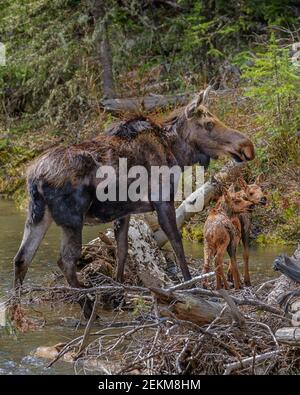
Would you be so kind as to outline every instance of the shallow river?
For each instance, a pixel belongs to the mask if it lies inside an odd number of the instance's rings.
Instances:
[[[62,325],[61,317],[79,317],[79,311],[76,307],[72,309],[65,306],[52,308],[38,306],[34,309],[42,312],[46,318],[46,324],[44,328],[36,331],[20,334],[16,337],[6,334],[0,328],[0,374],[75,374],[72,365],[65,362],[59,362],[50,368],[46,368],[48,361],[34,357],[30,354],[39,346],[45,346],[67,341],[81,334],[80,329],[75,333],[76,329]],[[16,252],[22,237],[25,214],[17,210],[11,201],[0,201],[0,301],[5,299],[12,285],[12,259]],[[26,283],[40,283],[43,276],[57,270],[56,261],[59,249],[59,230],[52,224],[35,258],[31,265],[26,278]],[[271,278],[276,275],[272,268],[273,259],[282,251],[282,247],[274,246],[270,247],[251,247],[251,271],[255,282]],[[196,243],[185,242],[185,254],[198,258],[203,256],[203,245]],[[83,240],[86,242],[96,237],[101,227],[85,227]],[[284,247],[285,252],[290,253],[294,250],[294,246]]]

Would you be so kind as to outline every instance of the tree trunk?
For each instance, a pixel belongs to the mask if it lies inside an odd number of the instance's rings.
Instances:
[[[102,79],[103,97],[106,99],[110,99],[115,97],[115,93],[113,71],[113,67],[112,54],[110,42],[109,37],[109,29],[105,7],[105,0],[94,0],[93,11],[95,29],[94,34],[94,41],[96,46],[99,59],[102,66]]]
[[[102,74],[103,94],[104,98],[111,98],[115,97],[115,93],[113,73],[113,66],[111,48],[109,38],[107,22],[104,22],[103,28],[103,32],[100,50],[100,55],[102,67]]]
[[[277,330],[275,334],[277,340],[281,343],[290,345],[295,346],[300,346],[300,328],[298,327],[285,327]]]

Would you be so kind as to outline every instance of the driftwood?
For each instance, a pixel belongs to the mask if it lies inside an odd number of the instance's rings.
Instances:
[[[139,218],[131,219],[128,234],[128,240],[129,248],[125,276],[129,279],[131,284],[137,283],[141,283],[145,286],[160,287],[171,285],[170,279],[166,276],[165,271],[167,264],[164,254],[158,247],[151,230],[146,222]],[[98,267],[99,273],[103,273],[108,276],[112,276],[116,268],[116,256],[113,232],[109,230],[105,233],[99,233],[99,237],[89,242],[84,248],[82,260],[84,264],[89,264],[81,271],[88,276],[90,271],[94,277]],[[107,272],[106,267],[103,263],[108,263],[112,270]]]
[[[245,164],[241,163],[237,163],[232,161],[225,165],[211,180],[207,182],[190,195],[186,200],[184,200],[176,210],[176,220],[178,229],[181,229],[185,223],[187,221],[195,215],[197,211],[191,210],[191,206],[195,206],[199,200],[203,202],[202,207],[197,206],[201,211],[210,204],[211,199],[215,197],[219,190],[221,185],[233,182],[238,176]],[[162,247],[168,240],[164,232],[160,229],[154,216],[147,215],[145,218],[154,233],[154,237],[157,242],[159,247]]]
[[[274,262],[274,269],[279,271],[291,279],[298,283],[300,283],[300,259],[296,259],[293,257],[289,257],[285,254],[282,254],[276,258]]]
[[[225,305],[221,303],[209,301],[202,298],[198,298],[188,294],[164,290],[157,288],[150,288],[156,298],[158,303],[158,310],[161,316],[168,317],[176,316],[177,319],[194,323],[201,326],[202,325],[210,323],[218,317],[222,315],[221,321],[230,322],[232,321],[232,317],[229,311],[224,309]]]
[[[282,254],[277,257],[274,261],[274,269],[279,271],[283,273],[277,280],[273,289],[268,296],[268,304],[278,304],[282,307],[287,311],[290,302],[292,298],[300,295],[300,244],[299,244],[292,257],[288,257],[286,254]]]
[[[286,344],[294,346],[300,346],[300,327],[284,327],[279,329],[278,329],[275,334],[276,340],[280,343]]]
[[[169,95],[165,96],[161,95],[151,94],[147,96],[142,97],[128,98],[104,99],[101,102],[102,107],[103,105],[104,110],[112,112],[127,112],[138,113],[142,111],[151,111],[157,108],[165,108],[170,106],[174,106],[186,104],[193,95],[184,93],[185,94]]]

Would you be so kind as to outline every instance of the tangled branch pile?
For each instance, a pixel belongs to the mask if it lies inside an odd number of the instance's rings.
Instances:
[[[151,233],[143,221],[134,220],[129,233],[129,262],[125,284],[119,284],[112,279],[115,269],[115,246],[110,234],[100,234],[98,238],[86,246],[83,253],[81,276],[87,287],[83,289],[77,289],[57,284],[57,279],[47,287],[29,287],[23,289],[23,304],[42,301],[61,302],[75,302],[87,295],[94,300],[93,313],[85,328],[84,333],[67,343],[61,343],[55,346],[38,349],[36,355],[48,355],[52,360],[49,366],[61,358],[74,363],[75,370],[87,372],[91,370],[106,374],[188,374],[293,374],[300,370],[300,351],[299,344],[283,344],[277,340],[275,333],[279,328],[291,326],[291,315],[288,310],[284,311],[279,307],[278,298],[288,290],[295,289],[296,284],[283,276],[255,287],[237,291],[214,291],[202,288],[203,276],[196,276],[195,268],[193,281],[176,284],[158,262],[163,262],[163,267],[170,267],[170,262],[157,247]],[[214,273],[207,274],[211,289],[214,289]],[[110,314],[103,313],[103,309],[110,309]]]

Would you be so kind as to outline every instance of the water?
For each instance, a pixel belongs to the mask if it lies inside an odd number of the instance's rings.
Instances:
[[[38,346],[50,346],[73,339],[81,334],[82,329],[77,329],[63,325],[60,318],[65,317],[79,318],[79,309],[75,306],[56,306],[52,308],[48,306],[35,306],[35,310],[42,312],[46,319],[46,325],[42,329],[17,335],[17,338],[0,332],[0,374],[74,374],[73,365],[65,362],[58,362],[50,368],[46,367],[49,361],[35,357],[31,354]],[[12,260],[19,246],[22,236],[25,218],[25,214],[17,210],[12,202],[0,200],[0,300],[6,298],[11,287],[13,270]],[[39,285],[45,275],[58,270],[56,264],[59,248],[59,229],[52,224],[26,276],[26,284],[35,283]],[[274,258],[283,250],[290,254],[294,250],[293,246],[289,247],[274,246],[270,247],[251,247],[251,271],[254,282],[262,281],[277,275],[273,270],[272,266]],[[198,243],[185,242],[185,253],[196,258],[203,258],[203,246]],[[86,242],[96,237],[98,232],[104,229],[104,226],[84,227],[83,241]]]
[[[0,331],[0,374],[74,374],[74,370],[72,364],[64,362],[59,362],[50,368],[45,367],[49,361],[29,355],[39,346],[52,346],[58,343],[67,341],[81,335],[83,329],[70,328],[62,325],[60,317],[79,317],[79,310],[76,305],[72,307],[66,306],[56,306],[52,309],[51,306],[36,306],[35,310],[40,311],[47,319],[46,325],[43,329],[20,334],[15,338]],[[12,260],[18,249],[22,236],[25,218],[25,213],[18,211],[12,202],[0,200],[0,301],[5,299],[12,286],[13,278],[13,269]],[[45,275],[58,270],[56,263],[59,250],[59,239],[60,233],[58,228],[53,224],[50,228],[34,260],[31,265],[26,277],[26,284],[34,283],[39,285],[42,279]],[[98,232],[103,229],[103,226],[92,227],[88,226],[84,229],[83,241],[86,242],[96,237]],[[34,316],[38,315],[34,312]]]

